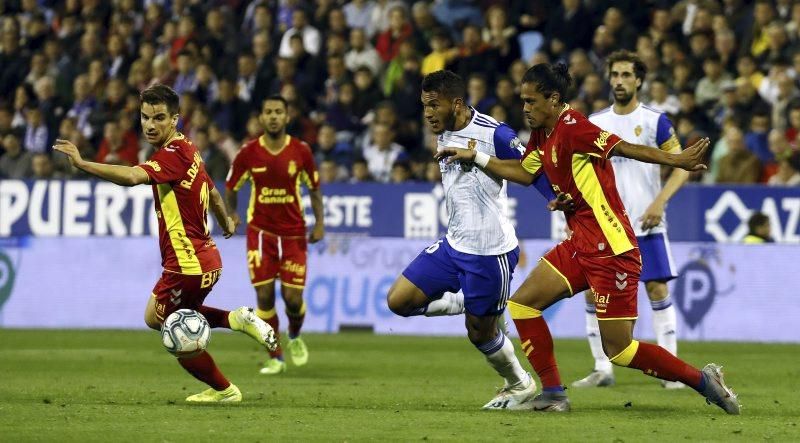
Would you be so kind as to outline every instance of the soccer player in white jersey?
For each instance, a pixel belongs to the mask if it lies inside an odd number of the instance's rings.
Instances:
[[[506,181],[486,173],[471,163],[446,164],[441,160],[440,165],[449,219],[447,234],[419,254],[397,278],[387,296],[389,309],[401,316],[424,315],[428,316],[465,314],[469,340],[485,355],[488,362],[505,381],[505,385],[483,409],[531,409],[536,387],[535,382],[517,360],[512,343],[498,327],[498,316],[502,315],[510,294],[510,281],[519,257],[519,247],[513,226],[506,216],[507,196]],[[449,71],[436,71],[423,78],[421,99],[427,125],[438,137],[438,150],[453,146],[471,149],[502,159],[519,159],[525,148],[510,127],[476,111],[465,103],[465,84],[459,76]],[[547,199],[555,198],[547,180],[534,184]],[[464,295],[456,295],[460,289]]]
[[[665,207],[668,201],[689,178],[689,172],[679,169],[674,169],[663,187],[661,183],[661,170],[659,165],[640,162],[615,155],[611,160],[616,178],[617,188],[635,232],[642,257],[641,281],[645,283],[646,290],[653,310],[653,326],[658,345],[677,356],[676,313],[668,292],[667,281],[677,277],[670,250],[665,219]],[[665,114],[640,102],[638,97],[646,72],[646,66],[636,54],[623,50],[611,54],[607,60],[609,79],[614,97],[614,105],[590,116],[588,120],[605,130],[618,135],[627,142],[647,146],[673,153],[680,152],[681,148],[671,123]],[[595,360],[594,370],[586,377],[573,383],[573,387],[609,386],[615,382],[611,363],[602,348],[599,325],[595,311],[594,296],[586,291],[586,328],[591,350]],[[664,387],[672,389],[684,387],[682,383],[675,381],[661,381]]]

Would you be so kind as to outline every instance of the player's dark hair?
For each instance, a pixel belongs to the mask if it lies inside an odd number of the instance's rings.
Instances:
[[[423,78],[422,85],[422,91],[427,92],[435,92],[450,99],[465,98],[466,92],[465,84],[462,78],[453,72],[448,70],[441,70],[430,73]]]
[[[270,101],[278,101],[282,103],[285,109],[288,109],[288,102],[285,98],[280,95],[276,94],[273,94],[264,99],[262,103],[262,109],[265,102]]]
[[[623,62],[629,62],[633,64],[633,69],[635,77],[643,82],[637,87],[637,91],[640,90],[644,82],[647,71],[647,67],[637,54],[627,50],[619,50],[614,52],[607,57],[607,70],[610,77],[611,70],[614,63]]]
[[[536,85],[537,91],[547,98],[551,97],[555,92],[559,94],[561,103],[565,103],[567,99],[566,95],[572,84],[572,79],[568,71],[567,65],[560,63],[553,65],[546,63],[540,63],[529,68],[524,75],[522,79],[522,83],[532,83]]]
[[[759,227],[769,223],[769,217],[761,212],[754,212],[751,216],[748,221],[748,226],[750,233],[754,233],[757,229]]]
[[[140,101],[142,104],[146,103],[152,105],[165,104],[170,115],[176,115],[179,111],[179,96],[173,89],[168,86],[161,84],[155,84],[142,91],[140,94]]]

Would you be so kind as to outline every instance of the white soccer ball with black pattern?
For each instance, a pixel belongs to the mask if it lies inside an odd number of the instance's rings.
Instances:
[[[204,316],[195,310],[187,309],[180,309],[169,315],[162,326],[161,332],[162,342],[167,351],[176,356],[185,356],[201,352],[206,349],[210,341],[210,325]]]

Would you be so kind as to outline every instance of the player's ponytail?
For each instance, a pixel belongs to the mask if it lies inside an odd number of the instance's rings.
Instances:
[[[522,83],[532,83],[536,85],[539,92],[546,97],[550,97],[553,93],[558,93],[560,97],[559,102],[566,102],[566,95],[572,83],[572,79],[569,73],[567,65],[560,63],[553,65],[543,63],[535,65],[528,70],[523,77]]]

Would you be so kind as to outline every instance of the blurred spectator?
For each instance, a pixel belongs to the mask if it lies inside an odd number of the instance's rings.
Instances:
[[[304,47],[308,53],[317,56],[320,52],[322,42],[322,38],[319,30],[309,24],[306,12],[302,9],[295,9],[292,13],[292,26],[283,35],[280,44],[278,55],[282,57],[291,57],[291,52],[289,40],[291,36],[297,34],[301,35]]]
[[[489,95],[486,78],[479,74],[472,74],[467,81],[467,104],[482,113],[488,113],[489,109],[496,103],[496,99],[493,95]]]
[[[0,142],[6,134],[15,133],[19,136],[19,130],[12,127],[13,114],[9,108],[0,105]]]
[[[363,119],[375,106],[375,104],[380,102],[384,98],[380,88],[378,88],[373,73],[369,67],[361,66],[355,70],[354,75],[355,95],[353,103],[353,111],[356,117]]]
[[[428,162],[426,166],[426,170],[425,177],[427,182],[434,183],[441,183],[441,172],[439,164],[436,162]]]
[[[509,23],[508,14],[502,5],[493,5],[486,10],[485,14],[486,26],[482,31],[482,39],[492,47],[497,55],[495,69],[501,72],[506,72],[513,61],[520,58],[521,54],[520,44],[517,38],[517,31],[515,27]]]
[[[695,92],[695,98],[699,106],[708,108],[715,105],[721,94],[721,89],[724,82],[731,79],[729,75],[723,71],[719,56],[713,54],[703,60],[703,71],[705,75],[701,78],[696,87]]]
[[[366,34],[369,30],[370,23],[374,4],[371,0],[352,0],[345,4],[343,8],[347,26],[353,29],[360,29],[365,32],[367,38],[371,37],[371,34]]]
[[[411,180],[412,177],[410,163],[406,160],[398,160],[393,163],[391,169],[389,182],[397,184],[401,183],[405,183]]]
[[[744,141],[744,137],[741,130],[734,126],[729,126],[726,130],[724,135],[728,148],[728,153],[720,159],[719,170],[716,181],[718,183],[740,184],[757,183],[761,174],[761,165],[757,157],[752,153],[748,151]]]
[[[203,129],[196,132],[192,138],[192,143],[195,145],[203,160],[205,168],[211,179],[218,182],[224,181],[230,167],[230,164],[223,154],[211,143],[209,135],[207,131]]]
[[[0,158],[0,177],[11,179],[23,179],[32,175],[32,160],[33,154],[23,149],[19,138],[14,133],[7,133],[2,140],[2,146],[4,150],[4,154]]]
[[[480,34],[480,28],[473,25],[466,25],[462,32],[462,43],[457,49],[457,56],[453,61],[448,64],[447,68],[455,72],[465,79],[471,75],[481,73],[488,79],[486,80],[493,82],[494,78],[497,52],[488,44],[483,41]]]
[[[174,81],[173,88],[178,95],[182,96],[187,93],[194,93],[197,89],[198,85],[196,75],[194,55],[189,51],[184,49],[178,54],[177,63],[177,74]]]
[[[10,29],[4,28],[0,37],[2,52],[0,52],[0,79],[0,97],[9,97],[16,86],[23,82],[28,72],[29,61],[27,55],[23,53],[20,47],[18,31]]]
[[[353,160],[353,164],[351,170],[351,174],[350,183],[354,184],[359,183],[365,183],[374,181],[374,179],[371,175],[369,171],[368,164],[366,159],[362,157],[357,157]]]
[[[505,111],[506,117],[503,121],[507,123],[512,128],[517,130],[524,125],[522,110],[522,102],[519,96],[514,89],[514,85],[509,77],[501,76],[497,81],[495,89],[495,96],[497,100],[496,104],[502,107]]]
[[[61,179],[65,177],[55,171],[52,160],[48,154],[39,153],[32,156],[31,165],[32,172],[30,178],[38,180],[42,180]]]
[[[441,29],[436,31],[432,34],[430,42],[431,50],[424,58],[422,62],[421,71],[422,75],[426,75],[433,72],[445,69],[446,65],[456,56],[456,51],[452,50],[450,38],[446,31]]]
[[[745,244],[757,244],[770,243],[774,242],[771,236],[771,225],[769,217],[764,213],[756,211],[752,214],[748,220],[748,234],[744,237],[743,242]]]
[[[248,113],[247,106],[240,98],[235,95],[235,86],[233,81],[223,78],[218,82],[218,97],[211,103],[210,112],[213,121],[224,131],[229,132],[239,140],[244,134],[245,124]]]
[[[341,178],[340,172],[340,168],[334,161],[330,160],[324,160],[319,163],[319,175],[320,183],[324,184],[328,184],[332,183],[339,182]]]
[[[238,75],[236,83],[236,94],[244,106],[249,110],[258,110],[261,104],[254,101],[257,94],[255,89],[257,84],[257,67],[253,53],[244,52],[239,55],[237,65],[237,71]]]
[[[316,163],[319,164],[326,160],[333,161],[337,166],[348,168],[352,165],[353,148],[350,143],[337,140],[337,133],[335,127],[329,124],[322,124],[319,129],[317,139],[317,143],[313,145],[313,150]]]
[[[650,101],[649,106],[666,113],[670,115],[675,115],[678,113],[680,104],[678,98],[674,95],[669,93],[669,90],[666,81],[660,77],[656,77],[651,81],[649,89]]]
[[[135,135],[129,132],[125,134],[120,127],[119,121],[111,120],[104,124],[104,136],[101,142],[95,161],[102,163],[130,166],[138,164],[138,141]]]
[[[382,60],[387,63],[393,60],[399,53],[401,44],[412,37],[413,29],[408,19],[406,9],[400,5],[392,7],[389,11],[389,28],[377,36],[375,48]]]
[[[345,55],[345,64],[348,70],[354,72],[361,67],[368,67],[371,71],[372,75],[379,75],[383,63],[378,53],[375,49],[368,41],[364,30],[359,28],[355,28],[350,31],[349,44],[350,42],[350,48]]]
[[[762,165],[766,165],[774,161],[774,157],[769,147],[768,138],[768,133],[770,129],[770,118],[767,109],[763,108],[754,111],[749,124],[749,129],[745,135],[745,144],[748,150],[758,157]]]
[[[391,167],[400,155],[404,153],[404,147],[394,142],[395,133],[393,129],[388,125],[384,123],[375,123],[372,128],[371,139],[363,151],[363,155],[367,162],[369,171],[376,181],[383,182],[389,182]]]
[[[793,150],[781,131],[774,129],[769,133],[769,147],[777,162],[773,169],[764,173],[768,177],[767,184],[774,186],[796,186],[800,185],[800,173],[795,167],[790,160],[792,157],[797,155]]]
[[[561,5],[553,10],[551,12],[546,24],[545,35],[550,36],[550,52],[556,55],[560,54],[564,54],[576,48],[586,48],[590,44],[592,37],[592,28],[584,25],[593,21],[580,0],[562,0]]]
[[[41,111],[36,105],[33,104],[26,109],[25,114],[26,123],[23,148],[32,153],[48,153],[51,149],[51,145],[47,144],[50,137],[49,130],[46,125]]]

